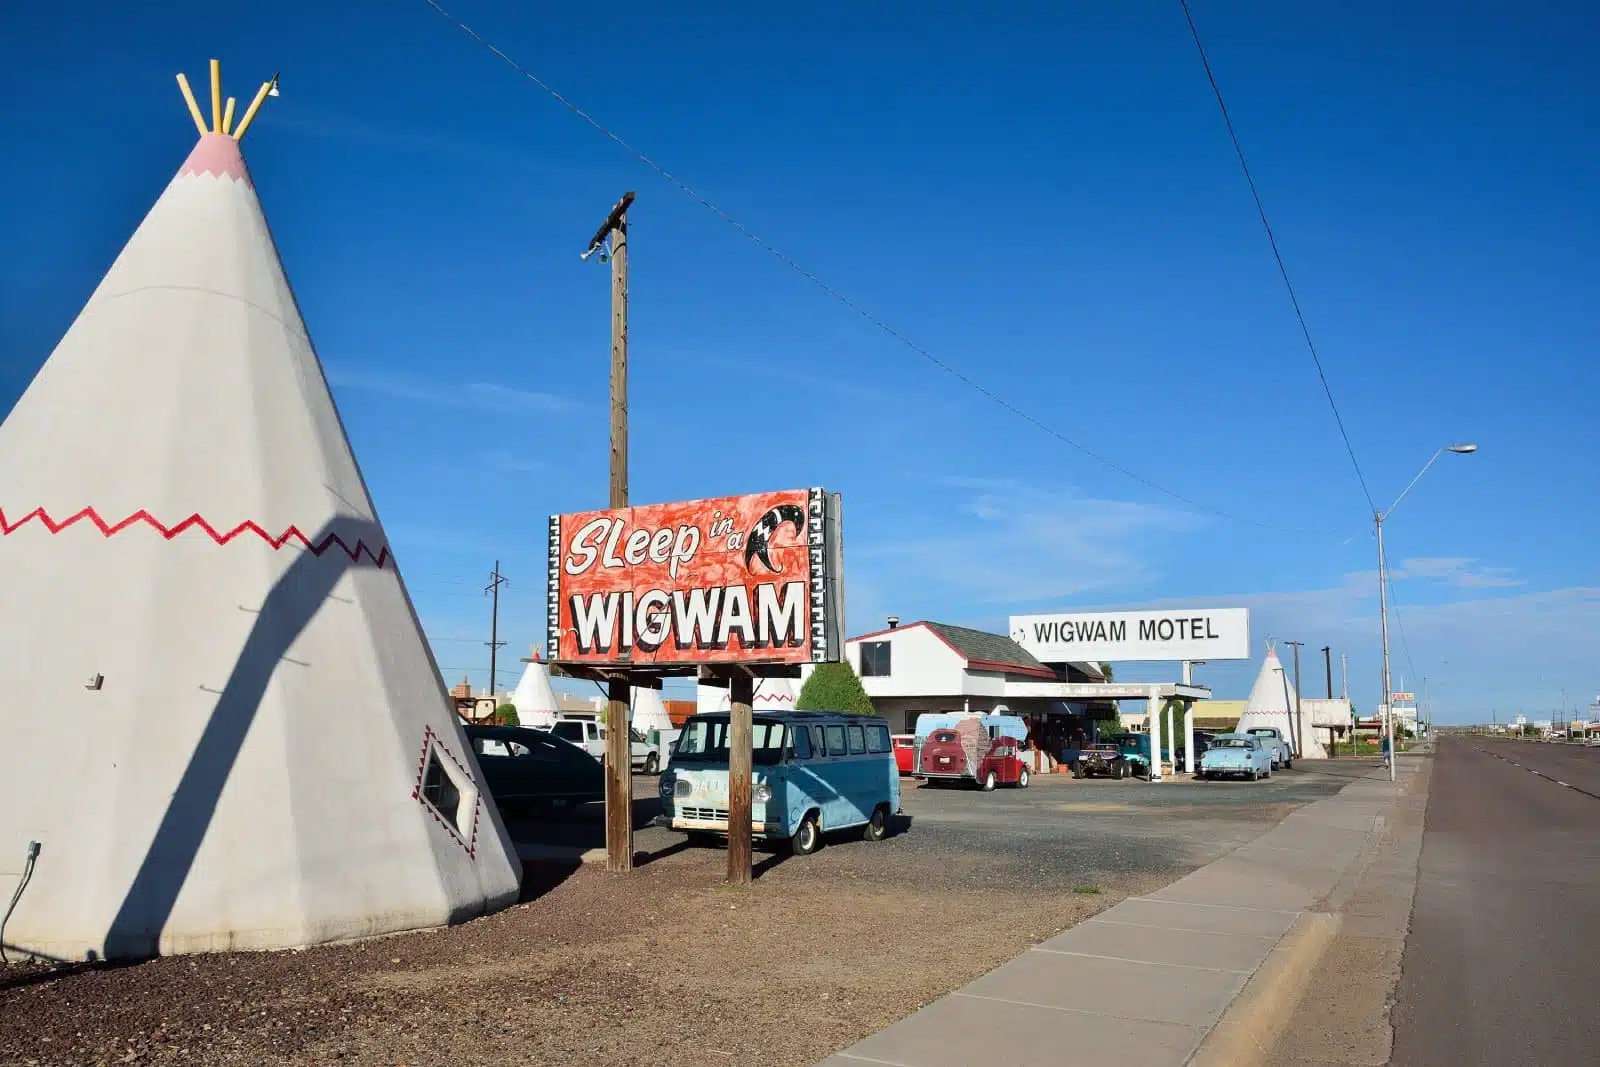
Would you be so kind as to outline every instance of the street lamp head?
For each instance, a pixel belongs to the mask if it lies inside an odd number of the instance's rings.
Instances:
[[[1459,443],[1447,446],[1446,451],[1458,454],[1470,454],[1478,451],[1478,446],[1474,443]]]

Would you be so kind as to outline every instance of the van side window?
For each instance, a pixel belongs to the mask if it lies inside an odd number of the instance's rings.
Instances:
[[[792,746],[790,754],[792,758],[803,760],[811,759],[810,731],[804,726],[796,726],[792,732]]]
[[[886,725],[874,725],[867,728],[868,746],[870,753],[886,753],[890,751],[890,736]]]
[[[858,725],[849,725],[848,730],[849,749],[850,754],[862,754],[866,751],[864,729]]]
[[[819,725],[813,725],[808,728],[811,736],[813,755],[819,757],[826,756],[828,752],[824,736],[824,729]]]
[[[847,751],[844,725],[829,725],[825,726],[827,745],[827,754],[832,755],[844,755]]]

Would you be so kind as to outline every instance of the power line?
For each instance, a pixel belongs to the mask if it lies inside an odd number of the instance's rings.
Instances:
[[[1121,475],[1191,507],[1222,518],[1280,532],[1305,533],[1303,529],[1278,525],[1238,515],[1203,503],[1156,482],[1064,435],[918,344],[882,318],[834,287],[670,172],[488,40],[435,0],[422,0],[453,25],[616,145],[790,269],[900,344],[1008,412],[1033,426],[1038,430]]]
[[[1377,510],[1354,450],[1304,314],[1238,136],[1207,54],[1201,40],[1187,0],[1180,1],[1186,20],[1252,197],[1279,271],[1289,296],[1293,309],[1356,475],[1371,510]]]

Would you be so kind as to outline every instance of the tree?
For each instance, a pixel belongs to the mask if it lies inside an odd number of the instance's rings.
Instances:
[[[873,706],[858,677],[848,662],[817,664],[804,684],[795,702],[796,709],[842,712],[865,715],[876,714]]]
[[[510,702],[497,706],[492,721],[499,725],[518,726],[520,722],[516,706]]]
[[[1112,664],[1107,662],[1102,662],[1100,666],[1105,680],[1108,684],[1114,680],[1114,669]]]

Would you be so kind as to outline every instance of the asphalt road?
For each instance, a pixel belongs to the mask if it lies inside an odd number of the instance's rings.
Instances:
[[[1600,970],[1600,749],[1467,738],[1444,738],[1438,744],[1410,929],[1392,1016],[1395,1032],[1392,1067],[1502,1067],[1509,1064],[1590,1065],[1600,1060],[1600,1014],[1595,1008]]]

